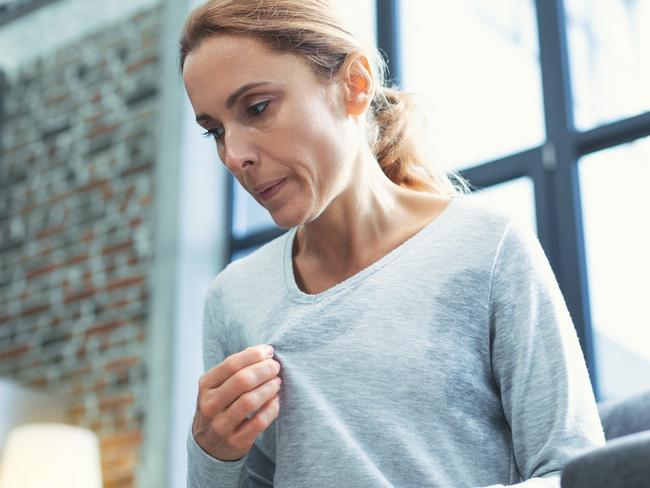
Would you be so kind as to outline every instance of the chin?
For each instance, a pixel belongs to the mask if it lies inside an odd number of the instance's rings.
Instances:
[[[282,214],[284,213],[280,211],[274,212],[269,210],[269,213],[275,224],[279,227],[285,229],[289,229],[301,224],[300,219],[295,216]]]
[[[281,228],[288,229],[304,224],[310,221],[309,216],[305,214],[304,209],[295,207],[288,212],[286,210],[291,206],[287,205],[280,208],[275,212],[267,209],[271,217],[276,225]]]

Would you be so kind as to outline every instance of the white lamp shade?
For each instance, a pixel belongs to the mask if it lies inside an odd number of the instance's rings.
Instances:
[[[99,442],[96,435],[90,430],[70,425],[54,423],[24,424],[13,429],[8,435],[0,468],[0,488],[102,488]]]

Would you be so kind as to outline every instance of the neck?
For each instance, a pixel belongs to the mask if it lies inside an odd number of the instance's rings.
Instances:
[[[357,270],[366,266],[377,258],[377,254],[384,254],[385,247],[393,245],[397,231],[410,228],[417,217],[418,206],[422,208],[422,197],[430,199],[431,195],[427,196],[418,192],[400,187],[387,178],[374,158],[371,156],[360,165],[363,169],[357,173],[363,175],[349,183],[343,192],[339,193],[316,219],[298,227],[293,251],[294,257],[309,263],[316,268],[327,269],[329,273],[340,274]]]

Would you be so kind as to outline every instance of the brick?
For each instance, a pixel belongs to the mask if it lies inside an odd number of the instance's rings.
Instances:
[[[136,173],[143,172],[150,172],[152,169],[153,163],[149,162],[142,165],[137,166],[124,171],[121,174],[122,178]]]
[[[116,289],[128,287],[135,285],[141,285],[144,281],[144,276],[140,275],[115,279],[111,281],[107,284],[105,288],[108,292]]]
[[[127,357],[121,358],[105,363],[103,368],[108,371],[120,370],[127,369],[140,362],[140,358],[137,356],[131,356]]]
[[[66,228],[62,225],[56,225],[44,229],[41,231],[36,235],[36,239],[41,239],[61,232]]]
[[[28,386],[39,389],[46,389],[48,385],[48,382],[46,378],[38,378],[27,382]]]
[[[112,124],[114,125],[104,126],[100,126],[94,129],[86,135],[89,137],[94,137],[106,134],[111,133],[118,129],[120,125],[118,124]]]
[[[96,324],[89,328],[84,334],[88,337],[94,335],[107,333],[124,326],[128,324],[124,321],[118,320],[114,320],[112,321]]]
[[[142,432],[138,430],[139,431],[134,431],[102,436],[100,440],[101,450],[108,450],[114,448],[125,448],[129,446],[138,446],[142,441]]]
[[[30,345],[18,345],[20,346],[15,346],[11,348],[4,351],[0,352],[0,361],[10,360],[14,360],[18,357],[24,355],[30,349]]]
[[[155,63],[158,59],[158,57],[156,56],[151,56],[149,57],[141,60],[132,64],[127,67],[127,71],[128,73],[132,73],[139,70],[143,67],[147,65]]]
[[[0,316],[0,324],[7,322],[15,318],[15,316],[7,314],[8,315],[4,315]]]
[[[104,189],[110,183],[105,178],[101,180],[96,180],[88,183],[76,189],[76,193],[81,193],[97,189]]]
[[[112,410],[117,408],[124,407],[130,405],[134,403],[134,398],[132,394],[121,394],[123,395],[118,395],[100,398],[99,407],[100,411]]]
[[[46,266],[32,270],[26,273],[25,277],[28,281],[40,276],[46,274],[50,273],[62,267],[64,263],[53,263]]]
[[[23,310],[21,316],[25,317],[36,314],[41,313],[50,309],[52,304],[48,303],[43,303]]]
[[[106,255],[122,251],[129,250],[133,248],[134,242],[132,239],[128,239],[128,240],[120,243],[109,246],[104,247],[102,251],[102,255]]]
[[[67,294],[64,300],[64,304],[69,304],[76,301],[84,299],[89,298],[96,294],[97,290],[93,287],[76,293]]]

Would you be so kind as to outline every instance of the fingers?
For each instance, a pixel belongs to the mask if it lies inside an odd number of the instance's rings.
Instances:
[[[230,355],[218,365],[209,370],[201,376],[199,383],[199,388],[209,389],[218,387],[240,370],[246,367],[269,358],[273,357],[273,352],[268,350],[266,345],[249,347],[237,353]]]
[[[279,390],[279,384],[268,382],[278,376],[280,369],[280,363],[273,359],[264,359],[260,361],[260,347],[256,346],[232,355],[210,371],[210,376],[204,375],[199,383],[199,395],[198,402],[201,414],[204,418],[217,419],[216,428],[223,434],[231,433],[245,420],[246,416],[252,414],[258,409]],[[212,388],[206,386],[211,381],[220,381],[219,376],[227,374],[234,370],[234,373],[218,385]],[[242,365],[241,370],[234,369]]]
[[[244,368],[234,375],[217,389],[213,390],[214,394],[211,399],[202,404],[202,414],[208,418],[213,418],[212,427],[222,438],[240,438],[245,445],[249,435],[253,435],[253,439],[260,433],[264,431],[277,415],[275,409],[279,406],[273,404],[273,399],[278,395],[281,385],[281,379],[277,375],[280,369],[279,363],[273,359],[269,359]],[[240,437],[237,432],[241,427],[246,432]],[[236,439],[230,445],[239,445]]]
[[[237,444],[241,443],[245,445],[252,444],[260,433],[264,432],[269,426],[278,416],[280,408],[279,395],[276,394],[267,400],[250,419],[245,419],[231,436],[232,441]]]
[[[218,459],[228,460],[241,458],[249,450],[258,434],[264,431],[277,416],[279,411],[279,403],[278,394],[281,382],[279,377],[280,363],[272,358],[273,352],[264,346],[253,346],[227,357],[224,361],[201,376],[197,401],[197,408],[192,429],[195,438],[204,450]]]
[[[218,399],[216,399],[215,408],[221,411],[229,410],[229,415],[233,421],[241,422],[245,416],[253,412],[263,404],[268,398],[263,398],[273,384],[265,385],[271,380],[277,377],[280,371],[280,363],[273,359],[268,359],[246,367],[229,378],[219,389]],[[229,408],[235,404],[234,410]],[[266,386],[256,391],[262,385]]]

